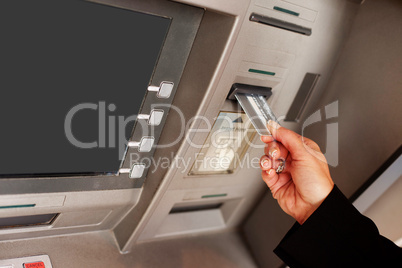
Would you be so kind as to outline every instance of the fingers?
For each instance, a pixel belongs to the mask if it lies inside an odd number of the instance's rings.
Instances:
[[[262,173],[262,177],[267,186],[271,189],[276,183],[279,177],[277,173],[276,173],[274,169],[269,169],[267,170],[263,170]]]
[[[302,142],[309,147],[317,151],[321,151],[319,146],[312,140],[306,137],[300,135],[296,133],[294,133],[297,138],[301,139]],[[261,136],[260,139],[265,143],[269,143],[275,141],[275,138],[272,136]],[[272,132],[275,132],[275,130],[272,130]],[[275,123],[277,122],[272,122]],[[269,125],[268,127],[270,128]],[[273,128],[276,129],[278,128]]]
[[[291,180],[291,178],[289,174],[277,174],[274,169],[270,169],[266,171],[262,171],[262,177],[264,181],[271,191],[273,198],[278,199],[280,196],[281,189],[283,190],[288,184]]]
[[[266,145],[264,149],[264,153],[273,160],[276,159],[283,158],[281,159],[286,159],[288,154],[288,150],[285,147],[285,146],[278,142],[271,142]]]
[[[317,143],[316,143],[310,139],[303,136],[301,138],[303,143],[312,149],[316,151],[317,151],[321,152],[320,148]]]
[[[290,130],[280,126],[279,124],[271,120],[268,123],[268,128],[272,135],[274,139],[282,143],[291,154],[293,158],[302,158],[305,152],[305,151],[301,138],[301,136]]]
[[[260,162],[260,166],[263,171],[267,171],[272,168],[272,163],[270,159],[265,155],[261,157]]]
[[[273,137],[274,136],[260,136],[261,141],[265,143],[267,143],[271,142],[275,140]]]

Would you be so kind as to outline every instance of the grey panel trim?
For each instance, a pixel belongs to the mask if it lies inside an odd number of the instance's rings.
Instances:
[[[95,0],[94,2],[164,17],[172,18],[170,27],[150,84],[152,86],[158,86],[164,81],[169,81],[174,83],[174,87],[169,98],[159,98],[156,92],[148,92],[147,88],[144,88],[145,96],[139,114],[149,114],[152,109],[164,110],[164,116],[159,126],[148,126],[147,133],[152,133],[156,143],[158,142],[169,111],[169,107],[172,102],[179,83],[203,15],[205,10],[181,4],[168,1],[156,0],[119,0],[115,1],[109,0]],[[115,175],[111,174],[101,175],[94,174],[87,176],[74,175],[67,177],[15,178],[8,178],[0,179],[0,194],[44,193],[49,192],[87,191],[98,190],[126,189],[136,187],[141,187],[146,177],[147,171],[145,169],[143,177],[136,179],[130,179],[127,174],[119,174]],[[143,130],[136,127],[138,122],[137,120],[130,141],[139,141],[143,136]],[[128,152],[133,149],[127,148],[121,168],[130,168],[129,163],[129,156]],[[154,153],[155,147],[149,152],[139,152],[140,158],[150,158]]]
[[[401,175],[402,159],[402,146],[400,146],[378,170],[374,172],[372,176],[352,195],[349,199],[358,210],[363,213],[366,210],[390,187],[399,179]]]
[[[297,122],[300,118],[313,91],[316,86],[318,81],[320,77],[320,74],[306,73],[306,74],[293,102],[286,116],[285,122],[286,121],[293,121]]]
[[[359,211],[359,212],[363,213],[387,190],[400,178],[401,174],[402,160],[402,156],[399,157],[377,180],[361,195],[352,203]]]
[[[285,21],[274,18],[261,15],[254,13],[252,13],[250,17],[250,21],[252,21],[282,29],[309,36],[312,34],[312,29],[295,24]]]
[[[213,12],[207,10],[204,15],[185,70],[175,98],[173,104],[178,107],[185,116],[185,125],[195,116],[202,100],[215,74],[215,71],[220,62],[222,54],[225,49],[233,27],[236,21],[236,17]],[[153,162],[147,176],[139,202],[113,230],[117,242],[121,251],[124,252],[131,250],[136,240],[134,233],[157,190],[161,187],[161,183],[169,169],[162,166],[157,167]],[[159,143],[164,145],[171,143],[176,140],[173,145],[156,150],[154,157],[156,159],[166,158],[171,161],[182,144],[185,136],[179,134],[182,125],[179,123],[182,119],[180,115],[176,112],[172,111],[169,115]],[[129,152],[134,152],[135,148],[131,148]]]

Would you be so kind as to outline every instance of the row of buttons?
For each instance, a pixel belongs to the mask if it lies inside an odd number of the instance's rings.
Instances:
[[[140,141],[132,141],[128,143],[128,147],[133,148],[137,148],[139,152],[150,152],[154,144],[155,138],[150,136],[142,137]],[[159,87],[157,86],[149,86],[147,91],[153,92],[157,92],[157,98],[169,98],[174,87],[174,83],[170,82],[162,82]],[[148,125],[157,126],[160,124],[163,118],[164,112],[163,110],[153,109],[149,115],[143,114],[139,114],[137,118],[139,120],[147,120]],[[145,164],[136,163],[129,169],[123,169],[125,168],[119,170],[120,173],[129,173],[129,177],[134,179],[142,177],[144,173],[146,168]]]

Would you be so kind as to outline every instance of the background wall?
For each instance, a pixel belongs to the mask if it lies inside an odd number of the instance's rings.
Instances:
[[[361,6],[349,36],[328,86],[317,105],[310,108],[305,117],[333,102],[338,100],[339,108],[338,122],[339,126],[338,165],[330,169],[333,179],[338,186],[348,197],[352,194],[374,173],[376,169],[390,157],[402,143],[402,27],[402,1],[394,0],[368,0]],[[321,148],[325,149],[330,144],[326,144],[326,121],[304,129],[306,136],[318,141]],[[329,157],[334,159],[336,152],[330,152]]]
[[[402,174],[397,181],[378,199],[363,213],[375,222],[381,234],[395,242],[402,238],[402,213],[401,209],[402,199]]]

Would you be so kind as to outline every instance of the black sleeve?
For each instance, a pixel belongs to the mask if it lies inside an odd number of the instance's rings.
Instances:
[[[392,242],[379,234],[377,227],[370,219],[362,215],[347,199],[335,185],[334,188],[317,210],[301,225],[297,223],[292,227],[274,251],[284,262],[292,268],[310,268],[314,267],[325,268],[335,267],[340,268],[351,267],[356,268],[365,267],[402,267],[402,249],[397,246]]]

